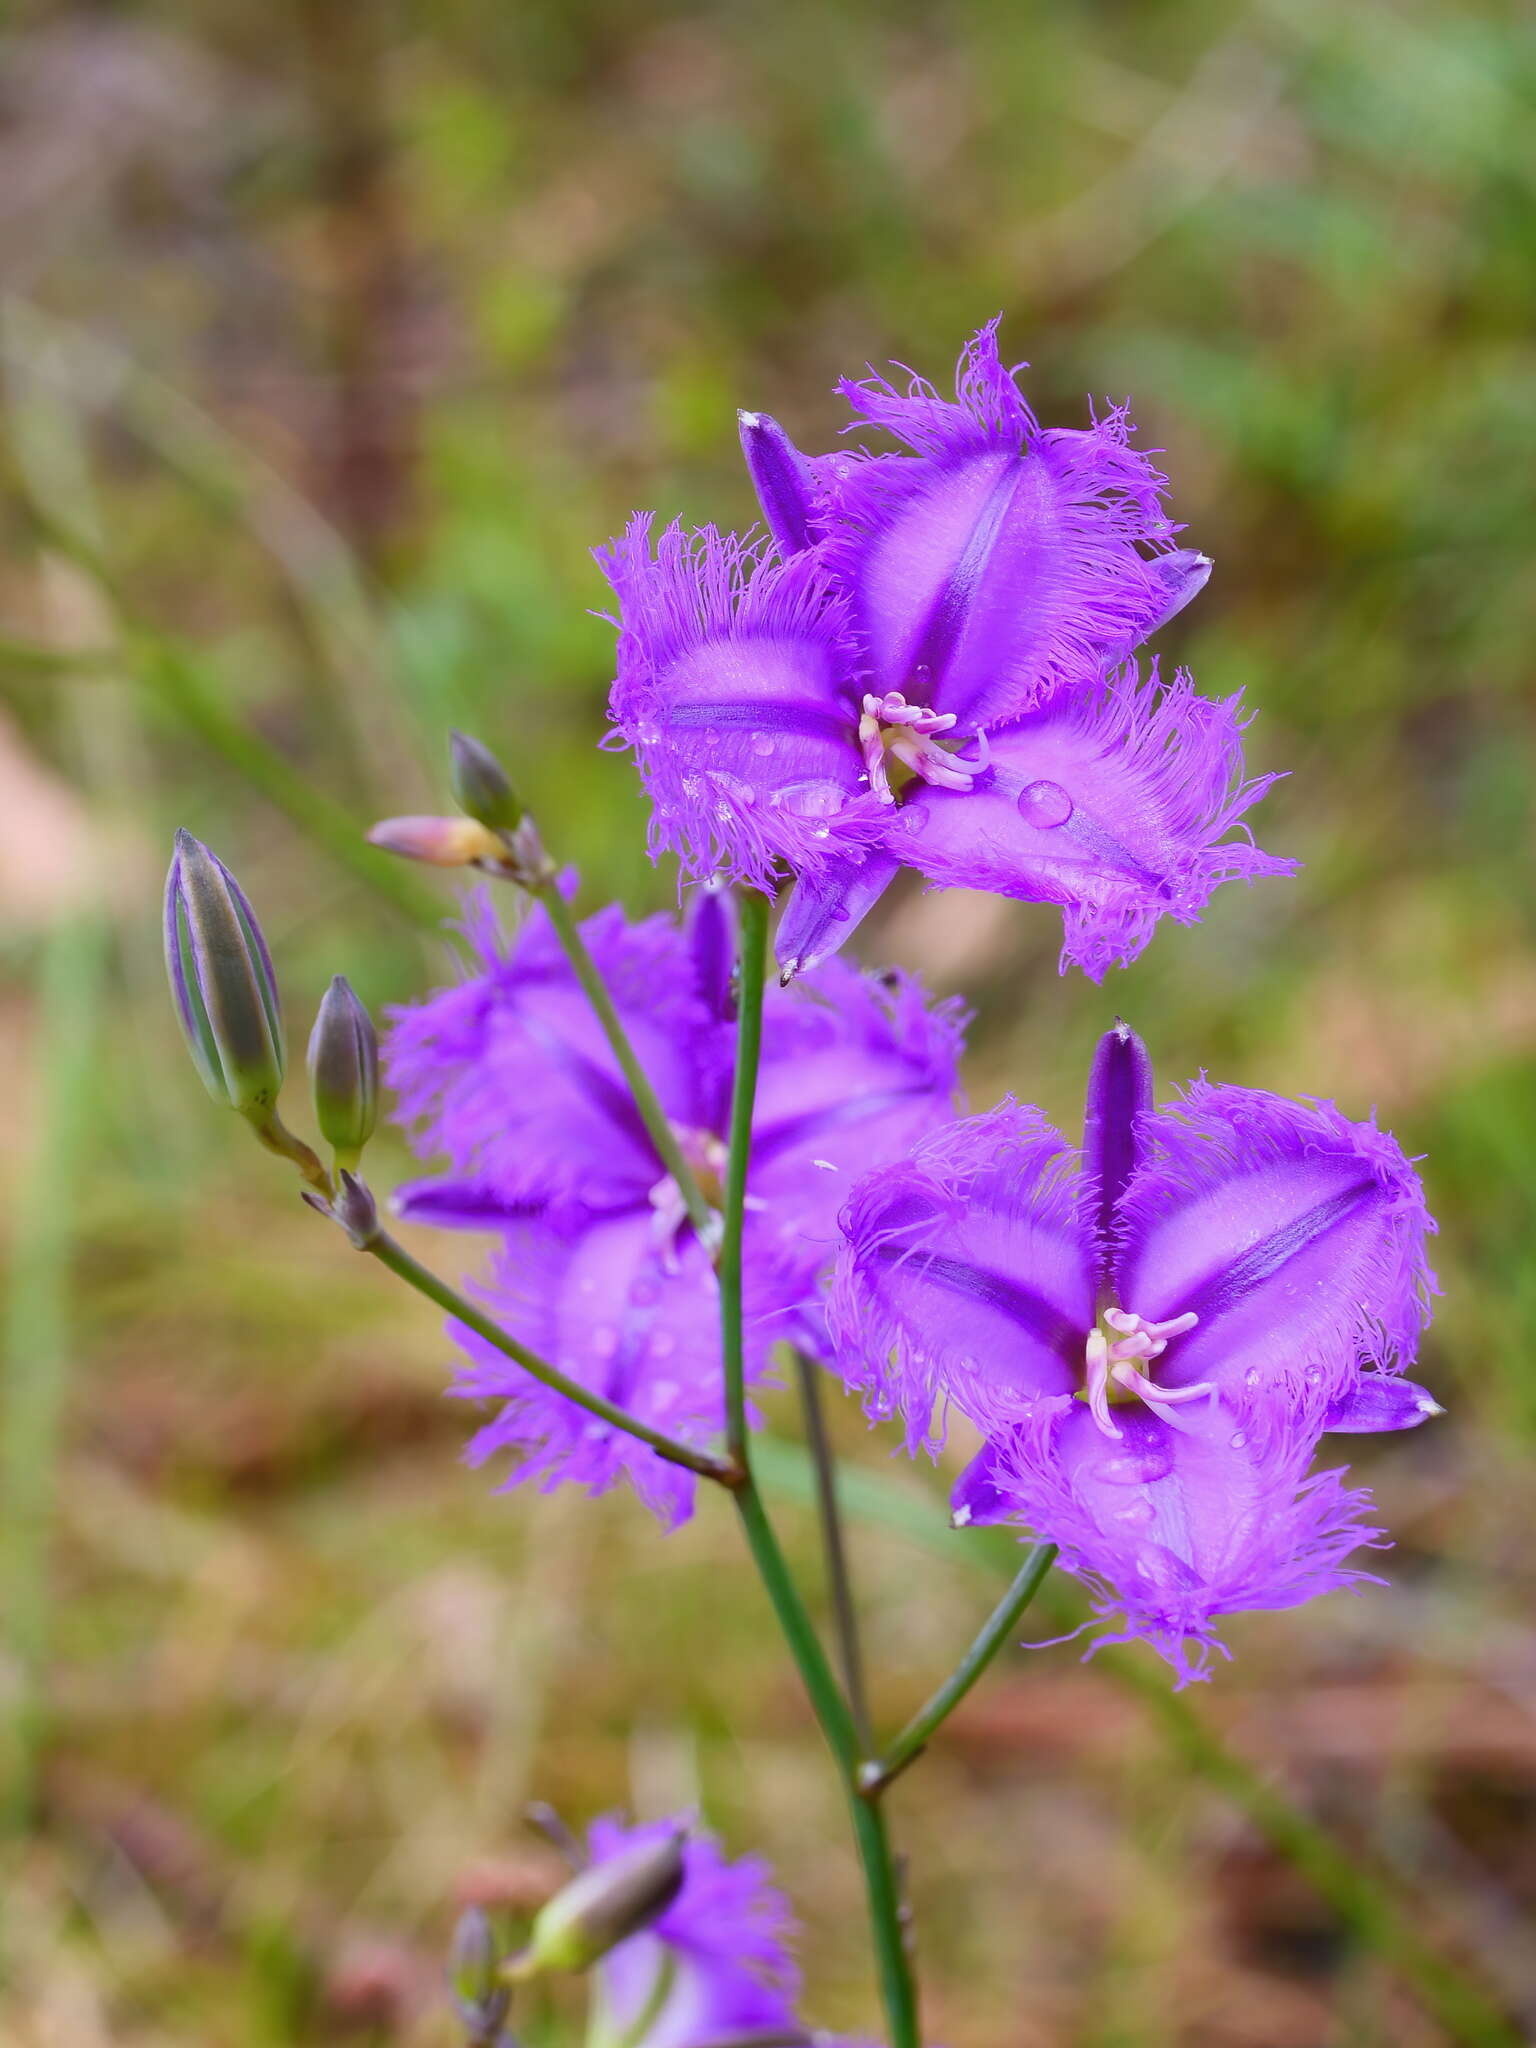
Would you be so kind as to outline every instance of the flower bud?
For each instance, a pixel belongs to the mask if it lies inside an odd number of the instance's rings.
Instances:
[[[481,1907],[473,1906],[462,1912],[454,1929],[449,1953],[449,1978],[458,2014],[476,2041],[488,2041],[496,2034],[509,2009],[511,1992],[499,1979],[500,1950],[490,1918]]]
[[[189,832],[179,830],[167,878],[164,908],[165,955],[172,996],[194,1062],[213,1100],[251,1117],[262,1117],[275,1103],[286,1069],[279,999],[271,958],[249,902],[226,866]]]
[[[554,1971],[583,1972],[612,1949],[656,1920],[676,1898],[685,1878],[685,1834],[679,1830],[660,1839],[644,1840],[582,1871],[543,1907],[534,1921],[529,1947],[509,1971],[519,1977]]]
[[[450,735],[450,784],[455,801],[469,818],[494,831],[514,831],[525,813],[501,764],[489,750],[474,739],[456,731]]]
[[[307,1063],[316,1118],[323,1137],[343,1164],[353,1167],[376,1127],[378,1108],[378,1042],[370,1016],[344,977],[335,976],[321,1003],[309,1041]]]
[[[473,818],[413,815],[383,820],[373,826],[366,835],[370,843],[386,851],[432,865],[451,867],[471,865],[477,861],[501,862],[506,850],[497,835]]]

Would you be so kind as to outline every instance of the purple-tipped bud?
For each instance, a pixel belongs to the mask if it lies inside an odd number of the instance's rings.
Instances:
[[[449,1956],[449,1979],[459,2016],[475,2041],[493,2041],[509,2009],[512,1993],[499,1977],[501,1953],[489,1915],[480,1906],[470,1906],[460,1915],[452,1937]]]
[[[1101,1282],[1107,1270],[1118,1203],[1138,1160],[1136,1119],[1153,1108],[1153,1067],[1143,1040],[1120,1019],[1101,1039],[1095,1053],[1087,1090],[1083,1142],[1085,1181],[1093,1207],[1092,1222]]]
[[[164,945],[172,997],[194,1062],[213,1100],[248,1115],[262,1115],[273,1106],[285,1074],[285,1055],[279,999],[270,955],[251,906],[232,874],[210,850],[185,830],[178,831],[165,889]]]
[[[685,1832],[679,1830],[659,1840],[643,1840],[583,1870],[542,1908],[533,1924],[530,1945],[511,1970],[517,1976],[586,1970],[619,1944],[653,1923],[675,1901],[685,1878]]]
[[[1147,637],[1184,609],[1205,586],[1212,572],[1213,564],[1210,558],[1195,550],[1176,550],[1155,558],[1146,565],[1152,578],[1162,588],[1164,599],[1162,606],[1143,628],[1141,637]]]
[[[491,752],[479,742],[455,730],[450,736],[450,784],[455,802],[470,819],[495,832],[515,831],[525,813],[501,764]]]
[[[780,425],[771,416],[742,410],[738,415],[741,443],[749,474],[767,524],[780,553],[786,557],[800,552],[812,545],[811,519],[815,501],[815,488],[810,463],[793,445]]]
[[[375,1030],[368,1012],[344,977],[336,976],[322,999],[308,1045],[308,1069],[314,1108],[320,1132],[342,1163],[353,1167],[376,1127],[378,1111],[378,1046]]]
[[[505,847],[495,833],[471,817],[411,815],[386,819],[374,825],[366,835],[370,843],[386,851],[427,864],[446,867],[466,866],[482,860],[501,861],[505,856]]]

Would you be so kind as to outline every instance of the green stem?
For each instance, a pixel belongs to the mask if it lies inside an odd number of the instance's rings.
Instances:
[[[601,1025],[631,1091],[637,1109],[661,1159],[679,1189],[700,1240],[707,1246],[714,1245],[719,1224],[683,1151],[678,1136],[633,1049],[606,984],[589,950],[556,880],[535,883],[529,891],[543,907],[579,983]]]
[[[835,1760],[844,1789],[862,1869],[881,1996],[890,2031],[891,2048],[920,2048],[916,1992],[907,1948],[900,1885],[882,1811],[858,1789],[859,1747],[851,1716],[821,1642],[800,1597],[751,1475],[734,1494],[743,1532],[817,1720]]]
[[[739,891],[739,948],[737,1046],[730,1115],[724,1199],[724,1226],[717,1261],[721,1309],[727,1448],[742,1465],[747,1463],[748,1429],[746,1413],[742,1284],[742,1254],[746,1188],[752,1141],[752,1126],[761,1053],[769,900],[755,889]]]
[[[741,892],[737,1046],[718,1271],[729,1449],[742,1476],[734,1496],[743,1532],[814,1713],[836,1763],[845,1794],[863,1872],[871,1934],[891,2048],[920,2048],[916,1992],[907,1950],[900,1887],[883,1815],[859,1790],[860,1744],[853,1717],[772,1527],[752,1473],[750,1439],[746,1424],[742,1282],[742,1244],[753,1113],[761,1045],[769,905],[760,892]]]
[[[817,1507],[839,1665],[862,1756],[873,1757],[874,1743],[849,1560],[838,1496],[835,1459],[829,1437],[820,1382],[821,1368],[801,1351],[794,1354],[807,1440],[815,1470]]]
[[[740,1475],[731,1463],[666,1435],[574,1380],[517,1341],[465,1297],[423,1265],[387,1233],[381,1231],[360,1247],[403,1281],[464,1324],[536,1380],[613,1427],[637,1439],[662,1458],[729,1487],[737,1483]]]
[[[1274,1849],[1304,1875],[1361,1942],[1393,1968],[1460,2048],[1519,2048],[1523,2038],[1475,1978],[1429,1946],[1422,1907],[1393,1895],[1398,1886],[1387,1872],[1360,1861],[1253,1765],[1227,1746],[1185,1698],[1172,1692],[1166,1674],[1151,1658],[1109,1648],[1095,1658],[1093,1669],[1139,1697],[1180,1759],[1243,1812]],[[849,1511],[871,1525],[895,1532],[931,1553],[992,1576],[1011,1569],[1017,1547],[1005,1531],[980,1529],[957,1538],[931,1496],[880,1473],[857,1468],[845,1473],[844,1500]],[[761,1435],[754,1446],[757,1466],[787,1499],[813,1501],[816,1475],[801,1447]],[[1074,1618],[1063,1603],[1050,1617],[1064,1626]]]
[[[860,1781],[866,1797],[875,1799],[921,1754],[937,1730],[968,1694],[1011,1633],[1058,1557],[1057,1545],[1037,1545],[955,1669],[889,1746],[883,1758],[865,1768]]]

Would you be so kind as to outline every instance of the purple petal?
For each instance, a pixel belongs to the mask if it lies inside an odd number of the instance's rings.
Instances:
[[[390,1199],[390,1208],[401,1220],[443,1228],[499,1232],[536,1214],[540,1205],[511,1203],[480,1181],[446,1176],[407,1183],[395,1189]]]
[[[751,1855],[730,1861],[708,1836],[690,1831],[685,1848],[685,1881],[675,1900],[649,1929],[614,1948],[599,1966],[604,2014],[616,2038],[629,2039],[670,1972],[672,1984],[644,2030],[643,2048],[706,2048],[706,2043],[800,2032],[794,2009],[802,1984],[791,1946],[795,1929],[788,1905],[764,1861]],[[598,1863],[647,1840],[661,1840],[687,1823],[684,1816],[634,1828],[610,1817],[595,1822],[588,1835],[592,1861]]]
[[[769,992],[748,1194],[763,1205],[761,1221],[778,1232],[787,1250],[811,1274],[825,1266],[837,1244],[837,1217],[856,1178],[906,1152],[922,1136],[954,1118],[966,1011],[957,1000],[933,1005],[918,981],[902,973],[868,974],[834,958],[786,990]]]
[[[1218,1617],[1240,1611],[1285,1609],[1369,1576],[1345,1565],[1350,1552],[1380,1536],[1363,1521],[1369,1496],[1345,1489],[1341,1471],[1308,1472],[1321,1418],[1282,1400],[1197,1403],[1181,1408],[1176,1429],[1139,1404],[1115,1409],[1120,1440],[1105,1438],[1082,1401],[1043,1401],[1002,1446],[992,1477],[1016,1519],[1038,1537],[1061,1545],[1061,1566],[1091,1586],[1100,1617],[1119,1626],[1105,1641],[1145,1640],[1167,1658],[1183,1683],[1207,1677]]]
[[[1375,1371],[1364,1373],[1328,1406],[1325,1427],[1331,1433],[1375,1433],[1413,1428],[1446,1412],[1426,1388],[1404,1378]]]
[[[963,1470],[951,1492],[951,1521],[955,1528],[995,1525],[1015,1518],[1016,1506],[1007,1484],[1014,1464],[1013,1429],[1008,1429],[986,1439],[981,1449]]]
[[[882,895],[899,870],[899,863],[888,854],[861,852],[798,878],[779,923],[775,944],[776,958],[786,981],[835,954]]]
[[[1010,717],[1138,644],[1169,612],[1176,585],[1193,583],[1188,569],[1161,576],[1142,550],[1165,543],[1174,531],[1162,508],[1165,481],[1146,457],[1129,449],[1126,412],[1116,408],[1086,431],[1043,431],[998,354],[995,321],[982,329],[961,356],[953,405],[915,376],[903,393],[880,377],[839,386],[860,420],[895,434],[916,458],[869,462],[829,456],[816,466],[833,506],[829,530],[880,692],[893,689],[957,714],[967,729]]]
[[[689,536],[674,522],[650,551],[650,515],[640,515],[624,537],[596,555],[620,600],[618,670],[609,706],[618,733],[633,748],[652,803],[651,850],[676,851],[695,880],[720,872],[770,890],[779,860],[814,871],[852,847],[877,844],[889,823],[887,810],[864,784],[865,767],[857,742],[857,666],[844,605],[819,549],[781,561],[711,527]]]
[[[1435,1285],[1425,1257],[1426,1234],[1433,1229],[1418,1176],[1394,1139],[1370,1121],[1351,1122],[1329,1102],[1288,1102],[1269,1093],[1199,1082],[1152,1120],[1154,1149],[1131,1183],[1120,1206],[1123,1240],[1115,1278],[1122,1307],[1155,1321],[1195,1312],[1200,1325],[1171,1342],[1158,1372],[1172,1386],[1210,1378],[1229,1388],[1312,1381],[1339,1392],[1361,1359],[1386,1368],[1410,1363]]]
[[[741,410],[738,414],[741,443],[747,467],[768,527],[778,551],[786,557],[804,550],[813,543],[812,522],[819,496],[810,461],[796,449],[779,423],[768,415]]]
[[[1007,1101],[992,1112],[952,1124],[922,1141],[905,1160],[871,1173],[856,1185],[840,1223],[844,1236],[828,1313],[841,1371],[850,1385],[864,1392],[872,1416],[904,1415],[910,1448],[940,1441],[943,1423],[933,1424],[935,1400],[950,1401],[983,1427],[996,1427],[1025,1410],[1038,1395],[1071,1392],[1093,1314],[1092,1278],[1070,1176],[1077,1155],[1037,1112]]]
[[[691,1444],[708,1445],[724,1426],[718,1292],[710,1260],[690,1234],[669,1251],[658,1244],[649,1210],[609,1218],[523,1227],[509,1233],[490,1286],[476,1290],[503,1327],[568,1375],[656,1427]],[[648,1507],[670,1528],[692,1512],[695,1478],[536,1382],[471,1330],[449,1325],[469,1361],[452,1388],[460,1397],[501,1402],[500,1413],[473,1437],[466,1454],[473,1465],[510,1451],[518,1461],[504,1485],[536,1481],[543,1491],[568,1482],[602,1494],[627,1476]],[[748,1378],[755,1382],[766,1375],[782,1309],[783,1280],[757,1258],[747,1263]]]
[[[1183,672],[1164,690],[1154,664],[1146,681],[1128,666],[1089,701],[1066,696],[989,736],[993,766],[970,791],[918,788],[898,813],[903,857],[935,882],[1063,906],[1065,931],[1062,965],[1076,964],[1097,981],[1110,965],[1128,963],[1144,948],[1160,916],[1195,923],[1216,886],[1227,880],[1293,873],[1294,863],[1263,854],[1246,837],[1224,838],[1277,778],[1243,781],[1239,698],[1215,701],[1200,698]]]
[[[1137,1163],[1141,1147],[1137,1124],[1153,1107],[1153,1068],[1144,1042],[1120,1019],[1099,1042],[1090,1073],[1084,1119],[1084,1209],[1095,1244],[1095,1264],[1100,1289],[1107,1280],[1118,1204]]]
[[[1146,625],[1142,637],[1147,638],[1191,603],[1208,582],[1214,566],[1210,558],[1194,550],[1175,550],[1155,558],[1147,565],[1153,582],[1161,594],[1157,609]]]
[[[412,1141],[421,1155],[445,1154],[456,1178],[479,1181],[488,1192],[512,1204],[580,1199],[599,1208],[642,1199],[664,1173],[605,1038],[541,911],[532,911],[509,945],[485,894],[473,899],[464,928],[477,969],[469,980],[392,1014],[383,1052],[385,1071],[399,1098],[397,1120],[415,1127]],[[659,917],[630,926],[616,907],[587,920],[581,929],[619,1009],[621,1019],[668,1112],[685,1127],[700,1124],[710,1103],[709,1082],[729,1053],[729,1035],[699,1002],[687,945],[673,922]]]

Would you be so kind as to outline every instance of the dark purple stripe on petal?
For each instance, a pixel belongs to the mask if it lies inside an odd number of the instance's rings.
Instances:
[[[943,1255],[902,1246],[898,1241],[876,1245],[873,1254],[888,1265],[907,1262],[922,1279],[988,1305],[1025,1330],[1069,1364],[1077,1363],[1085,1334],[1060,1313],[1053,1304],[1025,1284]],[[894,1209],[889,1221],[897,1221]]]
[[[1181,1300],[1180,1313],[1198,1314],[1202,1341],[1217,1319],[1239,1307],[1245,1299],[1294,1259],[1318,1244],[1330,1231],[1359,1214],[1363,1207],[1380,1197],[1382,1188],[1374,1178],[1366,1178],[1321,1202],[1262,1239],[1226,1267],[1210,1275]]]
[[[685,728],[740,728],[825,737],[850,738],[857,726],[851,710],[843,715],[834,710],[753,698],[710,702],[675,702],[667,706],[665,715],[668,725]]]
[[[916,642],[908,693],[914,701],[937,701],[948,661],[965,630],[966,620],[1011,506],[1027,473],[1023,464],[1014,462],[1003,470],[985,501],[947,582],[942,586],[926,624]]]

